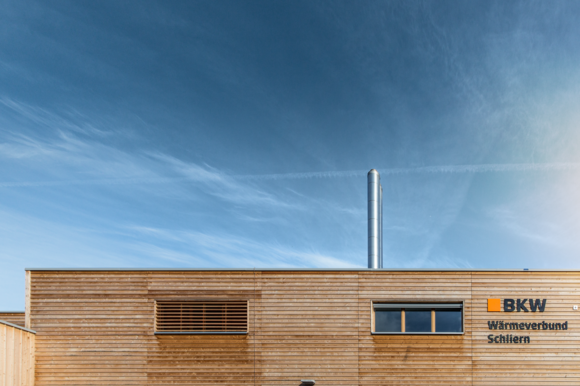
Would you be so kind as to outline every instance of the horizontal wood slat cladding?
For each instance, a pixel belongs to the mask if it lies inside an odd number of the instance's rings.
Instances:
[[[0,320],[1,320],[23,327],[25,327],[25,313],[23,312],[0,312]]]
[[[157,335],[154,340],[154,345],[148,347],[148,385],[246,385],[254,383],[254,332],[253,323],[249,323],[248,335]],[[248,302],[248,318],[252,321],[255,304],[255,272],[151,272],[149,276],[149,295],[151,299],[176,300],[186,299],[201,301],[228,301]]]
[[[257,301],[255,325],[256,331],[256,385],[287,385],[298,386],[301,379],[315,379],[317,385],[358,385],[358,316],[357,312],[358,296],[358,274],[350,272],[272,272],[257,272],[256,289],[261,296]]]
[[[580,384],[580,311],[573,311],[572,306],[580,303],[580,272],[433,272],[343,271],[257,271],[30,271],[27,299],[31,329],[36,330],[36,385],[299,385],[301,379],[315,379],[318,385],[566,385]],[[464,335],[371,335],[371,301],[392,302],[464,302]],[[239,302],[247,304],[247,334],[155,335],[155,301],[185,301],[198,303]],[[488,320],[568,322],[568,330],[521,331],[532,340],[529,344],[488,344]],[[545,312],[487,312],[487,298],[521,298],[548,299]]]
[[[359,272],[359,376],[361,385],[469,385],[472,381],[471,346],[471,273],[435,272],[376,272]],[[398,302],[464,302],[464,335],[371,335],[371,301]]]
[[[474,306],[473,319],[474,346],[473,351],[474,385],[580,385],[580,311],[573,310],[573,305],[580,305],[580,272],[473,272],[472,277],[472,293]],[[487,298],[510,299],[548,299],[544,312],[486,312]],[[568,329],[564,331],[532,331],[490,330],[486,322],[490,320],[499,320],[513,322],[543,322],[552,323],[568,321]],[[487,337],[491,332],[495,335],[510,334],[530,337],[530,344],[489,344]]]
[[[0,386],[34,386],[35,360],[35,334],[1,323],[0,323]]]
[[[36,375],[36,386],[50,385],[147,385],[147,347],[153,339],[154,301],[148,298],[148,272],[39,272],[31,271],[30,276],[30,292],[28,301],[30,305],[30,328],[37,332]]]

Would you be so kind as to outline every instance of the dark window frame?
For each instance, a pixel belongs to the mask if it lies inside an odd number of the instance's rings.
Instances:
[[[155,299],[154,316],[154,335],[241,335],[248,334],[250,325],[249,300],[229,299]],[[169,329],[165,326],[159,328],[158,323],[163,323],[159,317],[159,305],[166,308],[169,303],[188,305],[214,305],[227,304],[238,307],[245,307],[245,329],[236,330],[228,329],[227,324],[227,316],[225,317],[224,330],[210,329],[198,329],[184,330],[183,327],[173,330]],[[186,318],[193,319],[192,312],[190,309]],[[170,317],[166,313],[165,318]],[[205,322],[208,319],[202,318]],[[191,323],[193,321],[189,320],[187,322]],[[215,318],[215,315],[210,316]]]
[[[381,300],[371,300],[371,335],[465,335],[465,300],[455,300],[445,301],[441,300],[435,301],[403,301]],[[438,308],[444,310],[452,308],[461,308],[461,332],[405,332],[381,332],[375,331],[375,321],[376,315],[375,310],[379,309],[401,310],[401,325],[405,325],[405,309],[410,309],[414,310],[421,309],[430,309],[432,313],[431,318],[432,325],[434,325],[436,320],[433,319],[433,315]]]

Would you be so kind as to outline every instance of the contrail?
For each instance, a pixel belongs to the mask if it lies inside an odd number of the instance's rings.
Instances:
[[[383,175],[407,174],[430,173],[475,173],[498,172],[514,172],[537,171],[557,171],[576,170],[580,169],[580,163],[546,163],[542,164],[528,163],[523,164],[490,164],[468,165],[446,165],[406,168],[400,168],[376,169]],[[232,178],[250,180],[268,180],[322,178],[360,177],[366,175],[369,170],[352,170],[348,171],[337,171],[294,173],[255,175],[235,176]]]
[[[271,180],[294,179],[324,178],[333,178],[356,177],[365,176],[368,170],[351,170],[349,171],[335,171],[315,172],[293,173],[274,174],[254,175],[244,175],[232,176],[233,178],[243,180]]]
[[[524,163],[520,164],[495,164],[463,165],[444,165],[408,168],[398,168],[376,169],[383,175],[412,174],[431,173],[435,174],[446,173],[472,173],[550,171],[569,171],[580,170],[580,163],[545,163],[541,164],[531,163]],[[0,188],[21,187],[43,187],[73,185],[117,185],[140,184],[159,184],[179,182],[204,182],[197,178],[180,177],[176,178],[154,178],[130,178],[108,179],[78,180],[21,182],[0,182]],[[239,180],[259,181],[264,180],[284,180],[299,179],[364,177],[369,170],[350,170],[348,171],[331,171],[253,175],[224,175],[225,179],[229,178]]]

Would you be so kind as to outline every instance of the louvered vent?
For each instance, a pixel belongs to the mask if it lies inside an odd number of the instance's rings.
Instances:
[[[248,308],[247,301],[173,301],[158,300],[156,303],[156,332],[189,332],[193,333],[200,332],[205,333],[218,332],[247,332],[248,320]]]

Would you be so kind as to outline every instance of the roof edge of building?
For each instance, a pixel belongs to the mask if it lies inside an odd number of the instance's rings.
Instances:
[[[132,271],[137,272],[158,271],[177,272],[181,271],[185,272],[198,271],[279,271],[294,272],[313,271],[330,272],[334,271],[339,272],[580,272],[580,269],[537,269],[517,268],[495,269],[474,269],[452,268],[425,268],[421,269],[399,268],[384,268],[380,269],[358,268],[114,268],[25,268],[25,271],[65,271],[82,272],[117,271],[128,272]]]

